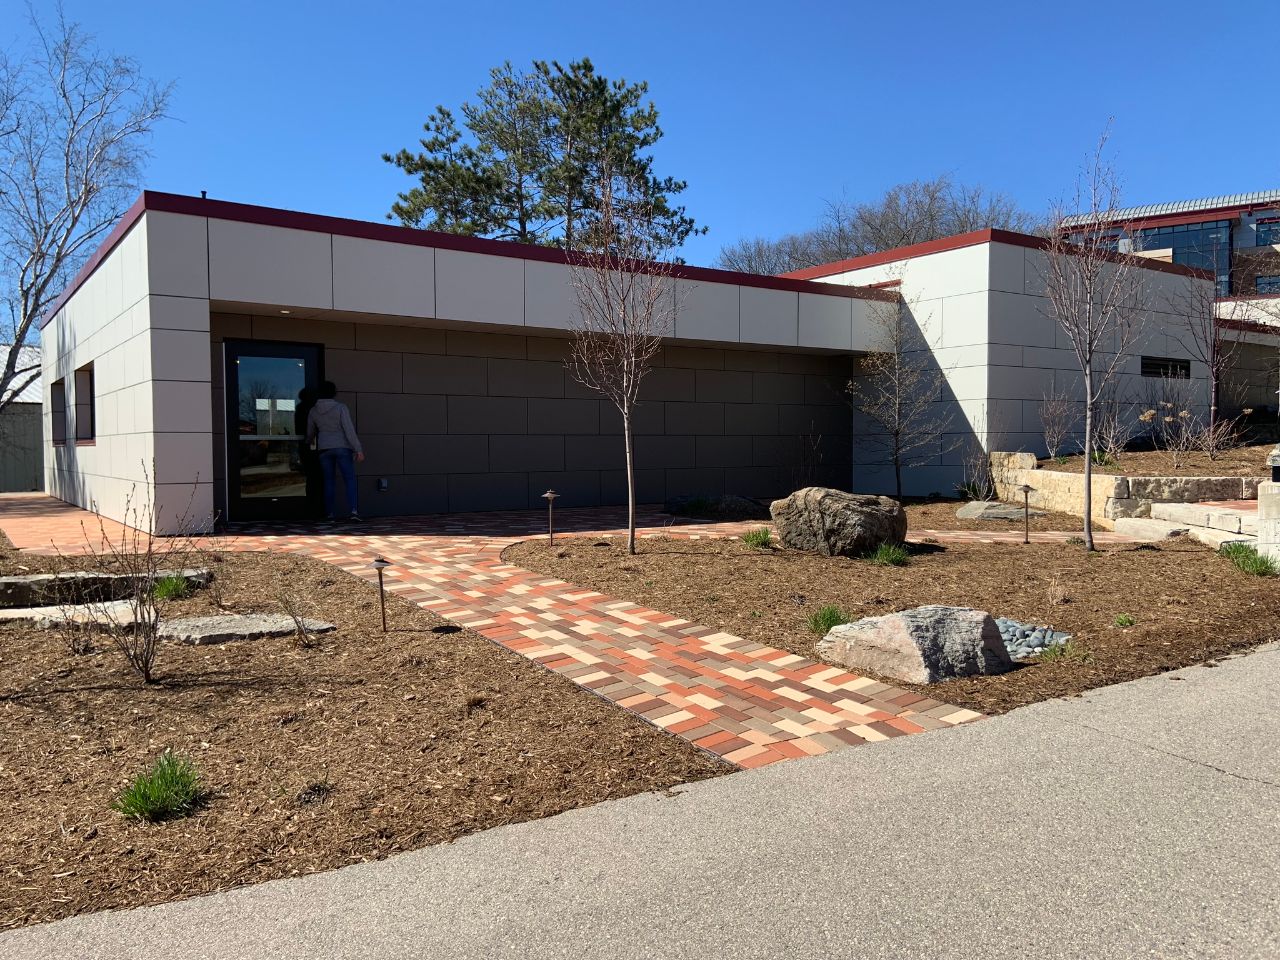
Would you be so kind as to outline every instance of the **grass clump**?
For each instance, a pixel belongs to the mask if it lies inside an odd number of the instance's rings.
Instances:
[[[767,527],[755,528],[744,533],[741,538],[744,543],[753,548],[762,550],[767,549],[771,546],[772,540],[772,533]]]
[[[833,627],[850,622],[850,617],[839,607],[835,605],[824,605],[809,615],[807,623],[810,631],[824,637]]]
[[[204,798],[198,771],[189,759],[167,750],[157,758],[149,770],[135,778],[131,785],[121,792],[111,807],[128,818],[155,823],[187,816],[200,806]]]
[[[1136,625],[1137,621],[1133,616],[1127,613],[1123,613],[1116,616],[1114,622],[1117,627],[1126,628]]]
[[[1258,553],[1256,547],[1250,544],[1240,542],[1224,543],[1219,550],[1219,554],[1228,559],[1240,570],[1251,575],[1262,576],[1275,576],[1280,575],[1280,564],[1269,557]]]
[[[1041,662],[1046,663],[1059,662],[1082,663],[1090,661],[1092,657],[1088,650],[1074,640],[1070,640],[1060,644],[1054,644],[1047,647],[1038,655]]]
[[[885,542],[866,555],[866,559],[874,565],[899,567],[908,565],[910,561],[910,555],[905,545]]]
[[[152,588],[155,599],[163,601],[177,600],[187,597],[190,591],[190,587],[186,577],[179,575],[167,575],[156,580]]]

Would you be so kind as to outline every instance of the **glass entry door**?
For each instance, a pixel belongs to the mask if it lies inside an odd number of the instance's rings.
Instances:
[[[318,345],[229,340],[224,343],[225,394],[227,401],[227,513],[230,521],[306,519],[315,516],[319,487],[317,462],[305,439],[306,419],[321,381],[322,348]]]

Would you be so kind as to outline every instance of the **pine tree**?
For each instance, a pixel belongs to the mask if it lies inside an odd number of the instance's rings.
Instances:
[[[465,134],[442,105],[428,119],[420,153],[403,150],[383,158],[418,179],[418,183],[399,197],[388,216],[409,226],[568,248],[579,247],[598,215],[606,157],[614,173],[640,185],[668,246],[678,247],[690,234],[705,232],[671,199],[686,189],[685,181],[654,176],[651,149],[662,137],[656,107],[646,100],[648,84],[605,79],[586,58],[565,65],[537,60],[528,74],[507,63],[490,71],[490,83],[460,108]]]

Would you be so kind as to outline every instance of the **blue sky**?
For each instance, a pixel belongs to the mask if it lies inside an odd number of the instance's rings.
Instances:
[[[893,183],[945,173],[1005,191],[1036,211],[1065,192],[1108,118],[1115,117],[1112,144],[1129,204],[1280,187],[1280,128],[1275,121],[1274,59],[1270,41],[1280,27],[1280,6],[1273,2],[1059,3],[791,3],[719,2],[572,3],[489,0],[485,3],[249,2],[194,3],[64,0],[67,13],[94,31],[105,46],[137,57],[152,76],[176,80],[173,116],[155,137],[147,187],[364,219],[381,219],[408,178],[380,160],[380,152],[415,144],[423,119],[437,102],[453,106],[473,94],[496,63],[590,56],[606,76],[648,81],[667,136],[656,149],[659,171],[689,180],[684,203],[710,234],[690,241],[683,256],[695,265],[713,262],[722,244],[744,235],[774,235],[810,226],[828,198],[872,199]],[[19,17],[5,16],[6,31],[22,31]]]

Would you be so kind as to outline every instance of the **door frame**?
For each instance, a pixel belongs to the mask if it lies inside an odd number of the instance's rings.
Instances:
[[[224,496],[227,522],[315,519],[319,509],[318,476],[308,475],[306,496],[285,498],[241,498],[239,491],[239,387],[236,361],[242,356],[285,357],[302,356],[304,363],[304,384],[317,389],[324,380],[324,344],[309,342],[226,338],[223,342],[224,439]]]

